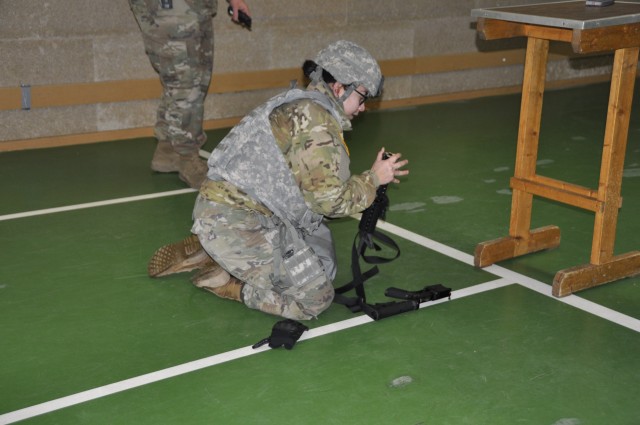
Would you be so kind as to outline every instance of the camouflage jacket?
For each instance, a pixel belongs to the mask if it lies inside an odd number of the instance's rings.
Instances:
[[[306,90],[320,92],[333,111],[313,99],[303,98],[278,106],[270,112],[269,117],[272,132],[308,208],[315,213],[329,217],[341,217],[362,211],[373,202],[378,183],[374,173],[370,170],[358,175],[350,175],[348,149],[343,138],[343,130],[351,130],[351,124],[342,107],[325,84],[321,83],[316,85],[310,85]],[[270,214],[270,209],[236,186],[228,182],[207,180],[201,190],[202,195],[215,202],[256,210],[264,214]],[[210,169],[217,167],[215,150],[209,160]],[[262,164],[268,162],[270,158],[261,158]]]

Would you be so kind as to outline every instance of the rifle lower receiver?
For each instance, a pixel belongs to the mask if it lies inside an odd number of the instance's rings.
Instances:
[[[448,297],[450,300],[451,294],[451,289],[447,288],[440,284],[425,286],[422,290],[414,291],[403,290],[403,289],[393,287],[387,288],[384,295],[393,298],[416,301],[420,303],[428,301],[434,301],[439,299]]]

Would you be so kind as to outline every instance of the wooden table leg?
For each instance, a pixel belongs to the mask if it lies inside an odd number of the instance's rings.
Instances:
[[[575,267],[558,272],[554,280],[552,293],[557,296],[564,296],[580,290],[634,275],[640,274],[640,251],[613,257],[618,213],[621,202],[621,186],[628,132],[639,51],[638,47],[617,50],[615,54],[601,166],[598,193],[600,208],[596,210],[590,264]]]
[[[525,62],[518,138],[514,177],[528,179],[535,177],[539,137],[549,44],[548,40],[529,37],[527,46]],[[533,195],[523,190],[513,188],[509,236],[491,241],[481,243],[476,248],[474,262],[477,267],[484,267],[499,261],[533,252],[558,246],[560,239],[560,233],[557,226],[549,226],[534,230],[530,230]]]
[[[605,134],[598,191],[598,200],[602,202],[602,208],[596,212],[591,258],[591,264],[601,264],[609,261],[613,256],[618,210],[621,203],[620,199],[621,187],[628,133],[639,52],[638,48],[616,50],[614,62]]]

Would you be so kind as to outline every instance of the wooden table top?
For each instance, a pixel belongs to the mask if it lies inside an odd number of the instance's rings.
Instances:
[[[636,23],[640,22],[640,3],[624,2],[616,1],[613,5],[602,7],[586,6],[585,0],[567,1],[519,6],[476,9],[471,10],[471,17],[486,18],[553,27],[576,29],[588,29]]]

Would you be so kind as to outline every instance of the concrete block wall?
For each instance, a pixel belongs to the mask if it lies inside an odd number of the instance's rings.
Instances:
[[[538,3],[534,0],[248,0],[254,19],[253,31],[249,32],[232,23],[225,12],[227,2],[220,0],[218,15],[214,18],[215,36],[214,74],[300,67],[304,59],[313,58],[318,50],[336,39],[348,39],[361,44],[380,60],[442,55],[480,51],[497,47],[478,40],[470,13],[473,8]],[[0,0],[0,87],[17,87],[21,84],[50,85],[157,78],[146,57],[137,25],[126,0]],[[156,100],[22,110],[0,111],[0,141],[14,140],[152,126],[155,119]],[[399,99],[519,84],[522,78],[522,65],[392,78],[386,80],[384,99]],[[240,116],[279,90],[259,91],[209,95],[206,106],[206,120]],[[577,67],[575,61],[555,62],[549,72],[551,79],[606,73],[610,68],[610,60],[601,60]],[[522,45],[522,40],[516,40],[503,46]]]

